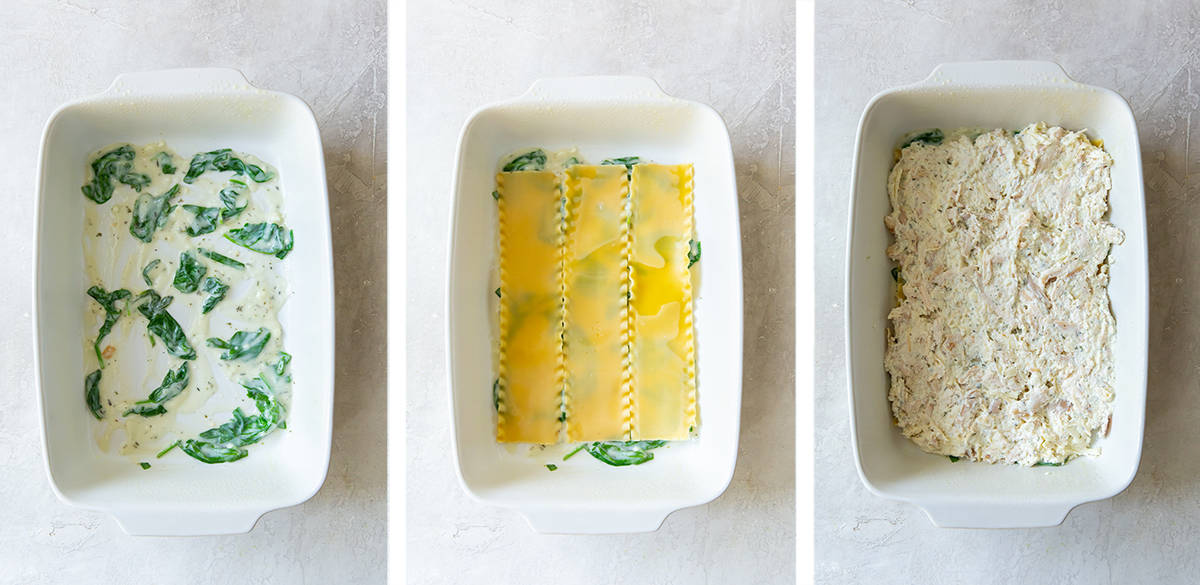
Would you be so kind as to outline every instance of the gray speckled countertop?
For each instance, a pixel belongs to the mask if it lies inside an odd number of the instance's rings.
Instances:
[[[794,582],[794,294],[794,6],[786,0],[728,5],[722,2],[687,3],[674,2],[536,3],[472,1],[443,2],[408,12],[409,75],[408,276],[408,577],[413,584],[474,583],[744,583],[781,584]],[[450,190],[458,132],[473,108],[521,94],[538,77],[622,73],[653,77],[671,95],[711,104],[725,118],[734,144],[743,240],[745,304],[744,396],[739,459],[731,487],[713,503],[673,513],[658,532],[638,535],[572,536],[535,534],[517,513],[474,503],[457,484],[451,452],[443,331]]]
[[[1186,583],[1200,575],[1200,558],[1193,553],[1200,538],[1200,461],[1195,446],[1200,439],[1200,398],[1196,365],[1200,352],[1200,296],[1192,286],[1200,280],[1200,180],[1191,180],[1191,171],[1200,170],[1200,149],[1191,154],[1190,135],[1200,128],[1200,96],[1192,74],[1200,70],[1200,18],[1191,2],[1158,1],[1131,3],[1107,0],[1072,9],[1073,3],[844,0],[818,3],[816,29],[816,308],[816,571],[818,583]],[[856,475],[850,443],[843,348],[843,263],[851,161],[856,125],[866,103],[877,91],[922,79],[940,62],[985,59],[1057,60],[1075,80],[1116,90],[1130,102],[1138,122],[1145,175],[1151,275],[1150,355],[1145,443],[1140,469],[1129,489],[1111,500],[1079,506],[1059,528],[999,531],[937,529],[915,506],[881,499],[867,492]]]
[[[0,234],[3,277],[0,281],[0,505],[0,583],[136,583],[151,577],[155,582],[258,583],[383,583],[385,568],[385,388],[382,374],[385,352],[385,278],[386,34],[384,1],[341,3],[287,1],[147,3],[143,2],[6,0],[0,4],[0,76],[6,80],[0,101],[0,194],[9,221]],[[36,162],[43,124],[58,104],[102,91],[121,72],[190,66],[225,66],[240,69],[254,85],[296,94],[311,105],[320,124],[328,173],[337,291],[337,369],[333,451],[327,480],[320,492],[305,504],[265,515],[248,535],[189,538],[131,538],[108,515],[69,507],[55,498],[43,468],[32,364],[31,270]]]

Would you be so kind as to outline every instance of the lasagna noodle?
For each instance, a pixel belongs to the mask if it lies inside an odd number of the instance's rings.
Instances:
[[[562,239],[561,192],[557,176],[550,172],[508,172],[497,175],[498,192],[500,267],[500,330],[497,438],[498,442],[557,443],[562,422],[562,276],[561,261]]]
[[[566,369],[564,397],[566,435],[569,442],[621,440],[629,437],[627,340],[629,276],[628,176],[624,167],[576,165],[567,171],[567,205],[565,272],[565,316],[564,345]]]
[[[697,421],[691,279],[687,256],[693,235],[692,210],[692,165],[639,164],[632,169],[632,226],[630,323],[632,339],[632,426],[630,438],[636,440],[664,439],[671,440],[686,439]]]

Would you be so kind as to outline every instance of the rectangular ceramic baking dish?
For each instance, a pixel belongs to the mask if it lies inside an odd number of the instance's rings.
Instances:
[[[740,418],[742,347],[742,278],[736,183],[731,144],[722,118],[708,106],[667,96],[651,79],[626,77],[581,77],[538,80],[522,97],[477,109],[465,123],[460,137],[453,191],[447,308],[447,346],[454,452],[459,478],[466,492],[481,502],[518,510],[537,531],[560,533],[612,533],[656,530],[671,511],[705,503],[721,495],[731,480],[736,460]],[[493,287],[489,279],[496,261],[496,206],[492,197],[498,160],[513,151],[534,146],[555,150],[577,147],[586,160],[597,164],[602,158],[633,155],[661,163],[694,163],[696,233],[703,244],[700,282],[694,296],[700,426],[697,439],[658,449],[654,460],[639,466],[612,468],[581,452],[564,463],[562,446],[531,455],[526,447],[502,446],[496,442],[492,390],[495,342],[490,329]],[[546,463],[557,464],[557,471],[548,471]]]
[[[1057,65],[1046,62],[995,62],[942,64],[923,82],[882,92],[870,101],[859,124],[853,174],[847,260],[846,338],[852,439],[860,478],[871,492],[889,498],[911,502],[924,509],[935,525],[951,527],[1029,527],[1058,525],[1075,505],[1116,496],[1132,481],[1139,463],[1143,433],[1147,373],[1148,271],[1143,180],[1137,129],[1130,107],[1116,92],[1075,82]],[[885,249],[891,239],[882,221],[890,211],[885,182],[902,135],[917,129],[972,127],[1017,129],[1038,121],[1071,129],[1086,129],[1090,137],[1101,139],[1114,161],[1109,199],[1112,223],[1125,232],[1124,244],[1112,248],[1109,293],[1117,331],[1113,352],[1115,363],[1115,395],[1110,435],[1100,440],[1101,455],[1076,459],[1061,467],[1026,467],[951,461],[945,457],[925,453],[903,435],[893,421],[888,397],[889,379],[883,365],[888,312],[896,302]]]
[[[52,488],[65,503],[112,514],[127,533],[137,535],[194,535],[247,532],[266,511],[301,503],[311,497],[324,482],[330,453],[333,401],[334,314],[331,240],[323,152],[315,118],[305,102],[291,95],[255,88],[237,71],[225,69],[181,69],[120,75],[104,93],[64,105],[54,112],[45,126],[40,156],[34,267],[34,349],[45,461]],[[91,151],[118,142],[141,144],[163,141],[183,155],[226,147],[254,154],[279,170],[286,223],[296,233],[295,248],[283,264],[290,293],[280,316],[294,380],[286,430],[276,431],[241,461],[210,466],[183,456],[152,460],[153,469],[143,470],[128,457],[100,451],[91,435],[92,420],[82,395],[84,318],[87,302],[81,240],[84,205],[91,205],[80,192]]]

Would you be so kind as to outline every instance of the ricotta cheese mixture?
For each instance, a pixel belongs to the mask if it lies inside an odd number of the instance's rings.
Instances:
[[[292,245],[292,232],[284,227],[283,202],[277,173],[268,164],[248,154],[222,150],[182,157],[162,142],[139,146],[114,143],[88,156],[82,240],[87,287],[84,333],[84,402],[97,422],[92,432],[100,449],[140,459],[143,467],[174,446],[204,463],[231,462],[247,455],[246,448],[286,425],[286,403],[292,384],[279,314],[288,294],[282,264]]]
[[[889,397],[894,415],[903,433],[926,452],[993,463],[1060,464],[1075,456],[1097,454],[1092,439],[1110,423],[1113,378],[1112,341],[1116,329],[1107,294],[1109,250],[1123,241],[1123,233],[1106,220],[1112,158],[1083,134],[1038,123],[1013,133],[1005,130],[924,133],[903,148],[887,182],[891,211],[884,223],[895,238],[886,253],[895,262],[899,304],[890,312],[885,367],[891,378]]]

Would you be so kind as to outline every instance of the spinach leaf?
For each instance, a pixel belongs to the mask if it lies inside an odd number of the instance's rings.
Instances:
[[[282,260],[293,248],[293,232],[282,226],[272,223],[257,223],[255,224],[247,224],[240,228],[231,229],[224,235],[227,239],[236,244],[261,253],[273,255]]]
[[[577,165],[582,164],[582,161],[576,157],[573,156],[569,158],[564,162],[564,167],[567,168]]]
[[[286,375],[287,368],[290,363],[292,356],[286,352],[280,352],[280,358],[274,366],[273,365],[276,376],[282,377]]]
[[[93,415],[97,420],[101,420],[104,414],[104,410],[100,399],[99,390],[99,385],[102,375],[101,370],[97,369],[86,376],[84,382],[84,391],[86,404]]]
[[[168,353],[185,360],[191,360],[196,358],[196,354],[179,324],[166,309],[173,302],[173,297],[160,297],[155,290],[146,290],[138,298],[148,297],[148,300],[138,305],[139,312],[148,319],[148,331],[156,336],[164,342]]]
[[[114,188],[112,181],[114,180],[132,187],[138,192],[151,181],[149,177],[143,174],[133,172],[133,161],[135,157],[135,150],[129,145],[123,145],[100,156],[91,163],[93,177],[90,184],[85,184],[81,189],[85,197],[99,204],[103,204],[111,198]]]
[[[181,292],[186,293],[192,293],[198,290],[202,279],[207,271],[207,267],[200,263],[190,252],[185,251],[180,254],[180,263],[175,275],[173,282],[173,286]]]
[[[550,463],[552,464],[546,464],[545,467],[550,471],[554,471],[558,469],[557,465]]]
[[[211,294],[204,302],[202,306],[202,313],[207,314],[214,308],[217,303],[224,299],[230,286],[223,284],[217,277],[209,277],[205,279],[202,290]]]
[[[498,297],[496,298],[501,298],[501,295],[500,288],[496,288],[494,292],[494,294]]]
[[[125,307],[131,294],[127,289],[119,289],[109,292],[98,286],[91,286],[86,293],[97,302],[105,310],[105,316],[94,343],[94,349],[101,368],[103,368],[105,364],[101,348],[101,342],[109,333]],[[126,300],[121,307],[117,307],[117,301]]]
[[[153,160],[160,169],[163,174],[168,175],[173,175],[177,169],[173,162],[173,158],[169,153],[162,151],[155,155]]]
[[[256,182],[261,183],[268,181],[274,176],[257,165],[247,163],[241,159],[234,156],[232,149],[227,148],[194,155],[191,161],[183,182],[190,184],[203,173],[210,170],[223,171],[231,171],[238,175],[246,175]]]
[[[547,158],[545,152],[539,148],[516,157],[504,166],[502,170],[505,172],[520,171],[539,171],[544,170]]]
[[[207,344],[211,347],[215,347],[225,350],[219,358],[223,360],[248,360],[257,357],[271,337],[270,331],[265,328],[260,328],[256,331],[238,331],[227,341],[214,337],[207,339]]]
[[[587,447],[587,443],[579,445],[576,449],[563,456],[563,461],[567,460],[586,447]]]
[[[224,208],[221,212],[221,222],[223,223],[235,217],[245,210],[249,203],[238,206],[238,192],[231,188],[221,189],[219,195]]]
[[[905,148],[914,143],[921,143],[934,145],[941,144],[944,139],[944,134],[939,128],[934,129],[920,133],[907,139],[902,145],[901,149]]]
[[[243,447],[259,442],[277,428],[285,428],[282,405],[277,401],[271,388],[261,375],[248,383],[243,383],[243,387],[247,389],[247,396],[255,401],[259,414],[246,416],[239,407],[234,410],[230,421],[200,433],[199,438],[180,442],[179,445],[186,454],[206,463],[218,463],[235,461],[248,455],[248,451]]]
[[[193,237],[209,233],[215,231],[222,212],[221,208],[211,207],[205,207],[188,204],[183,204],[182,208],[194,214],[191,224],[186,227],[186,233]]]
[[[161,263],[161,259],[154,259],[145,266],[142,271],[143,280],[145,281],[148,287],[154,287],[150,273]]]
[[[640,157],[636,156],[630,156],[626,157],[622,157],[609,159],[604,159],[601,163],[601,165],[621,165],[626,167],[628,173],[632,173],[632,166],[642,163]]]
[[[893,267],[890,272],[893,280],[899,282],[900,276],[900,267]]]
[[[160,458],[173,449],[180,446],[181,441],[176,441],[167,447],[156,454],[156,458]]]
[[[497,190],[493,190],[492,192],[492,196],[494,200],[499,200],[500,196],[499,192]]]
[[[667,444],[662,440],[653,440],[649,441],[628,441],[594,442],[586,445],[587,451],[595,458],[609,465],[618,466],[640,465],[653,459],[654,455],[649,451]]]
[[[1049,462],[1040,461],[1036,463],[1035,462],[1034,467],[1061,467],[1066,462],[1057,462],[1059,463]]]
[[[168,411],[163,404],[153,403],[146,401],[142,401],[135,404],[124,412],[122,416],[128,416],[132,414],[148,417],[157,416],[164,414]]]
[[[179,395],[185,388],[189,380],[189,366],[187,362],[183,362],[175,371],[169,370],[164,377],[160,386],[153,390],[145,402],[164,403]]]
[[[180,185],[176,184],[160,196],[153,196],[147,193],[141,194],[135,202],[130,225],[130,233],[136,238],[146,243],[151,242],[155,231],[165,226],[169,215],[175,206],[170,203],[170,198],[177,194]]]
[[[499,390],[499,380],[498,378],[494,380],[492,388],[492,395],[494,407],[498,413],[500,403]]]
[[[951,455],[946,456],[948,457],[951,462],[958,462],[961,458],[962,457]]]
[[[244,269],[246,265],[239,261],[214,251],[212,251],[202,248],[198,248],[198,252],[202,255],[221,264],[222,264],[239,269]]]
[[[688,268],[690,268],[701,259],[701,242],[697,240],[689,240],[689,251],[687,252],[688,262]]]
[[[143,470],[145,470],[151,468],[151,464],[147,462],[139,462],[139,464]]]

